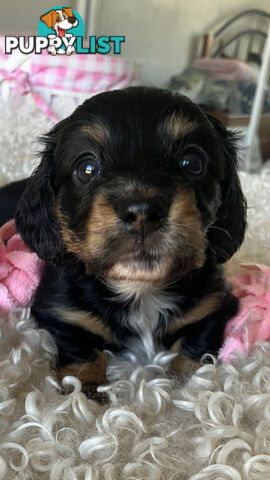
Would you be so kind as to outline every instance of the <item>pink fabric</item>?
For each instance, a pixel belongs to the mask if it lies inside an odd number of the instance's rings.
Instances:
[[[24,95],[28,93],[31,93],[36,102],[46,115],[54,121],[57,121],[57,118],[53,112],[39,94],[33,90],[30,80],[29,74],[19,69],[17,69],[11,72],[7,72],[5,69],[1,68],[0,71],[0,82],[4,80],[11,82],[16,89],[19,95]]]
[[[120,89],[139,82],[140,78],[140,69],[138,65],[119,58],[105,55],[76,54],[69,56],[53,56],[44,51],[41,55],[34,55],[31,59],[31,71],[30,75],[32,83],[37,87],[44,87],[62,91],[94,94],[109,90]]]
[[[213,77],[226,80],[235,80],[233,81],[242,80],[254,80],[254,73],[248,64],[236,59],[212,58],[206,57],[195,60],[194,66],[199,69],[206,70],[210,71]]]
[[[53,56],[44,50],[41,54],[33,54],[29,61],[30,69],[29,73],[22,72],[20,68],[10,73],[6,71],[5,64],[10,55],[4,54],[4,37],[0,37],[0,81],[5,80],[12,81],[19,94],[23,94],[31,92],[36,102],[46,115],[55,120],[57,119],[54,113],[46,103],[42,96],[35,91],[37,89],[46,88],[56,92],[67,94],[77,93],[93,95],[105,91],[119,89],[139,83],[141,73],[141,69],[139,65],[120,58],[106,55],[90,54],[57,55]]]
[[[270,267],[257,264],[252,265],[244,265],[245,272],[229,279],[232,285],[232,293],[239,298],[240,306],[238,314],[229,321],[225,330],[224,343],[219,355],[220,360],[226,363],[235,357],[234,350],[240,351],[243,354],[247,354],[256,342],[260,340],[265,341],[270,341]]]
[[[0,228],[0,312],[9,312],[17,307],[25,307],[29,305],[40,281],[43,269],[44,262],[28,249],[20,237],[16,232],[14,220],[11,220]]]

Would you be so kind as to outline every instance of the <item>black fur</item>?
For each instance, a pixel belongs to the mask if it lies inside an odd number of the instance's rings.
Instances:
[[[234,135],[226,129],[220,121],[208,114],[208,118],[215,128],[226,160],[225,167],[225,177],[221,184],[222,198],[221,205],[217,213],[217,219],[209,231],[208,236],[211,247],[215,252],[218,263],[224,263],[234,254],[242,243],[245,234],[246,216],[246,203],[240,185],[239,179],[237,173],[237,163],[235,141]]]
[[[138,338],[137,334],[125,325],[125,319],[128,315],[132,304],[115,298],[115,294],[99,279],[75,270],[69,266],[62,267],[49,264],[36,295],[32,311],[37,320],[39,327],[47,329],[54,337],[59,348],[59,367],[74,361],[88,361],[90,351],[95,359],[95,350],[109,349],[115,352],[125,350],[126,346],[130,340]],[[160,344],[169,349],[179,337],[185,337],[185,351],[189,353],[192,358],[199,360],[202,351],[216,354],[221,345],[224,328],[229,318],[236,314],[238,302],[230,293],[228,287],[224,286],[222,271],[209,261],[204,267],[195,271],[165,288],[168,294],[172,293],[179,298],[178,303],[179,312],[183,315],[188,312],[210,293],[224,291],[223,305],[213,314],[206,317],[197,323],[178,330],[174,335],[167,335],[165,330],[160,337],[160,332],[156,332]],[[110,327],[116,338],[115,344],[106,342],[102,337],[87,332],[81,328],[59,321],[50,311],[56,307],[81,311],[90,312],[103,321],[105,325]],[[160,326],[164,323],[160,314]],[[164,316],[168,313],[164,310]]]
[[[0,189],[0,225],[2,225],[11,219],[15,217],[16,207],[17,207],[18,199],[20,198],[29,182],[29,178],[21,181],[14,182],[5,186]]]
[[[55,191],[52,184],[53,172],[54,150],[56,143],[55,137],[60,128],[60,124],[54,128],[54,134],[46,138],[46,146],[42,157],[42,161],[27,182],[27,188],[25,188],[19,202],[16,215],[16,226],[23,239],[30,249],[36,252],[40,258],[48,260],[54,259],[61,253],[59,227],[55,220],[53,212],[53,207],[55,199]]]

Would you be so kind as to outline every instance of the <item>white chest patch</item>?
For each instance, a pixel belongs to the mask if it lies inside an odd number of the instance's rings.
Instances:
[[[166,293],[160,289],[152,289],[145,291],[141,291],[136,296],[136,300],[124,320],[124,325],[136,334],[136,338],[131,336],[127,343],[125,352],[119,355],[110,355],[110,365],[108,370],[110,380],[114,380],[118,378],[124,378],[130,374],[138,366],[143,366],[155,363],[154,359],[161,354],[162,348],[155,340],[154,335],[162,315],[163,326],[178,309],[175,297]],[[134,295],[131,295],[132,290],[123,292],[116,286],[114,286],[115,291],[124,298],[135,298]],[[164,351],[163,357],[170,361],[175,355]],[[137,290],[138,285],[136,285],[136,292]]]
[[[131,352],[140,356],[142,355],[150,361],[157,353],[157,346],[154,339],[154,333],[158,325],[161,314],[164,323],[168,322],[169,318],[176,309],[176,303],[174,298],[161,291],[155,291],[143,294],[139,301],[134,305],[134,309],[130,311],[126,324],[139,335],[139,339],[131,342],[128,346]]]

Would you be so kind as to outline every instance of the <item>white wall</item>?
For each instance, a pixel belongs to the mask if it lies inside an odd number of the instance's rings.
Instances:
[[[37,29],[39,18],[45,11],[58,5],[65,5],[65,3],[72,7],[76,4],[76,0],[68,0],[67,2],[59,0],[1,0],[0,25],[0,34],[12,33],[29,32],[37,33]]]
[[[143,66],[143,82],[147,84],[165,85],[170,76],[181,71],[191,58],[195,57],[198,40],[207,29],[226,15],[250,8],[260,8],[270,12],[270,0],[244,0],[105,0],[97,0],[102,2],[98,32],[102,34],[126,34],[126,43],[122,48],[122,54],[125,58],[141,62]]]

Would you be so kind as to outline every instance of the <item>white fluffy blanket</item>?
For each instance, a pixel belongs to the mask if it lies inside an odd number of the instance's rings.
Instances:
[[[0,318],[0,479],[33,480],[204,480],[270,480],[270,345],[261,343],[247,359],[240,358],[227,367],[214,364],[202,365],[186,386],[181,386],[180,380],[167,378],[160,363],[136,369],[126,378],[106,387],[111,402],[109,406],[101,406],[86,398],[80,391],[80,382],[73,377],[66,377],[65,383],[73,388],[72,393],[62,395],[55,379],[53,367],[55,349],[47,333],[36,329],[28,310],[15,312],[8,318]],[[19,108],[20,117],[14,121],[14,113],[7,107],[0,117],[0,132],[5,131],[0,142],[0,183],[27,175],[34,165],[32,139],[48,127],[48,122],[30,104]],[[261,176],[240,175],[249,207],[248,213],[249,227],[244,245],[228,267],[229,274],[238,270],[241,262],[260,262],[270,264],[270,230],[269,205],[270,177],[266,173]]]

